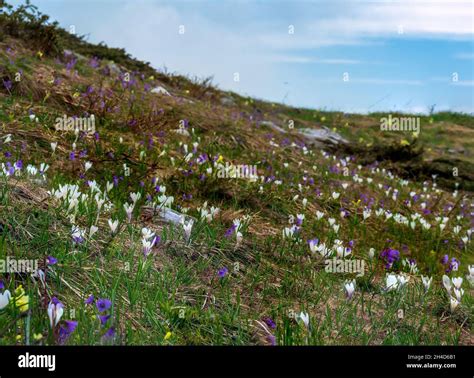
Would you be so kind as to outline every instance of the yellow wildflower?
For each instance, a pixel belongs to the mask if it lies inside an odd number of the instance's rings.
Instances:
[[[167,340],[171,338],[172,334],[170,331],[168,331],[165,336],[164,339],[165,340]]]
[[[23,285],[19,285],[15,290],[11,299],[9,300],[22,312],[27,311],[29,307],[29,296],[25,295],[25,292],[22,286]]]

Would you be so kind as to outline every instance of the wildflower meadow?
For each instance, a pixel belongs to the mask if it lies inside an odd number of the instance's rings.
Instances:
[[[124,50],[90,43],[52,23],[31,6],[12,7],[2,3],[0,18],[0,345],[10,345],[234,345],[285,346],[308,345],[473,345],[474,229],[473,164],[474,118],[467,114],[443,112],[417,116],[417,130],[380,129],[380,118],[390,114],[362,115],[292,107],[221,90],[208,81],[157,70],[133,57]],[[462,144],[469,153],[462,159],[454,158],[449,150]]]

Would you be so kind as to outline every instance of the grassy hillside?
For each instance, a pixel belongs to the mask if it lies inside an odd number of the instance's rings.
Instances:
[[[93,45],[65,32],[29,7],[14,11],[6,7],[0,17],[0,259],[30,259],[38,264],[34,272],[0,272],[0,344],[256,344],[260,345],[343,344],[473,344],[473,175],[474,117],[465,114],[439,113],[420,117],[421,133],[380,131],[380,119],[388,114],[355,115],[287,107],[219,90],[210,82],[157,71],[120,50]],[[341,258],[365,268],[359,273],[326,271],[326,259]],[[348,142],[335,143],[307,138],[302,129],[321,130],[325,127]],[[57,130],[64,119],[93,121],[92,132]],[[256,168],[256,177],[234,177],[228,166]]]

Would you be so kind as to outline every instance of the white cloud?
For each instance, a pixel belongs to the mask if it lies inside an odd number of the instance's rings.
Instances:
[[[459,86],[474,86],[474,80],[468,80],[466,81],[462,81],[452,82],[452,85]]]
[[[466,60],[474,60],[474,53],[459,53],[454,56],[455,59]]]
[[[389,79],[367,78],[363,78],[361,79],[352,79],[348,82],[351,82],[361,84],[387,85],[422,85],[423,83],[422,81],[416,80],[406,80],[392,79],[394,80]]]
[[[344,85],[357,84],[385,85],[409,85],[416,86],[423,85],[423,82],[419,80],[394,79],[372,78],[355,78],[349,77],[348,81],[344,82],[341,75],[341,79],[322,79],[318,80],[319,82],[336,83],[343,83]]]
[[[365,62],[358,60],[353,59],[335,58],[318,58],[306,57],[294,55],[276,55],[274,56],[270,56],[267,58],[271,61],[279,63],[290,63],[313,64],[325,64],[336,65],[343,64],[347,65],[360,64],[370,64],[370,62]]]
[[[474,32],[473,16],[474,12],[474,2],[453,0],[437,1],[409,0],[400,0],[392,2],[372,1],[346,1],[329,13],[322,16],[315,13],[314,19],[306,19],[301,23],[295,23],[295,34],[288,34],[284,28],[280,33],[273,32],[259,36],[259,41],[268,47],[280,49],[307,49],[327,46],[348,45],[362,45],[381,44],[385,38],[418,38],[455,39],[468,40],[472,39]],[[308,7],[308,3],[304,2],[304,6]]]

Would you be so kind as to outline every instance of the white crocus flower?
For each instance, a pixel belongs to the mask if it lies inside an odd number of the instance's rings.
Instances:
[[[430,287],[432,281],[432,277],[429,278],[424,276],[421,276],[422,280],[425,290],[426,291],[428,291]]]
[[[352,297],[355,291],[355,280],[351,280],[353,281],[347,281],[344,286],[346,291],[347,298],[350,300]]]
[[[100,199],[98,192],[96,196],[95,197],[95,198],[97,205],[97,206],[99,213],[105,201],[105,198]]]
[[[42,173],[44,175],[49,168],[49,165],[45,163],[41,163],[40,166],[40,173]]]
[[[462,295],[464,294],[464,290],[463,289],[459,289],[459,290],[455,288],[454,291],[454,293],[458,301],[461,302]]]
[[[308,313],[300,312],[299,317],[303,322],[308,329],[309,325],[310,320],[309,315]]]
[[[292,227],[291,228],[285,227],[282,233],[283,233],[283,237],[284,239],[288,238],[292,238],[294,234],[295,229],[296,228]]]
[[[123,206],[125,210],[127,217],[127,218],[129,222],[131,221],[132,213],[134,209],[134,204],[128,205],[130,204],[124,204]]]
[[[454,311],[459,304],[459,302],[456,298],[452,297],[450,297],[450,306],[451,312],[455,312]]]
[[[398,280],[396,275],[392,274],[388,274],[386,278],[386,289],[387,291],[391,291],[395,289],[397,289],[399,281]]]
[[[239,246],[243,240],[243,236],[241,232],[240,231],[236,231],[236,246]]]
[[[87,172],[92,166],[93,165],[92,162],[88,161],[86,162],[85,163],[85,171]]]
[[[2,295],[1,293],[0,296],[0,310],[4,309],[9,303],[11,296],[11,294],[9,290],[5,290]]]
[[[461,287],[463,280],[463,278],[461,277],[453,277],[452,280],[453,283],[456,288],[459,289]]]
[[[364,220],[370,217],[371,213],[371,210],[367,208],[365,210],[364,208],[363,215]]]
[[[94,225],[93,224],[90,228],[89,235],[90,239],[98,230],[98,227]]]
[[[310,250],[312,253],[316,253],[318,249],[317,246],[318,248],[316,240],[310,240],[309,242],[309,246]]]
[[[474,265],[470,265],[468,266],[469,274],[470,276],[474,276]]]
[[[451,281],[447,275],[443,275],[442,279],[443,285],[447,291],[449,293],[450,293],[452,286]]]
[[[142,235],[144,239],[148,240],[154,237],[155,235],[155,233],[151,230],[145,227],[143,227],[141,231]]]
[[[305,208],[307,204],[308,201],[307,198],[303,198],[302,202],[303,208]]]
[[[397,278],[399,285],[398,287],[401,289],[402,288],[407,284],[409,280],[409,276],[401,275],[401,274],[397,276]]]
[[[186,224],[183,220],[182,226],[184,231],[186,241],[189,241],[190,238],[193,225],[193,223],[192,221],[188,221]]]
[[[132,200],[134,204],[141,198],[141,193],[139,192],[135,193],[130,193],[130,197]]]
[[[157,239],[155,236],[152,240],[146,240],[144,237],[142,240],[143,252],[146,257],[149,254]]]
[[[374,248],[370,248],[368,254],[369,258],[372,259],[373,259],[375,254],[375,250]]]
[[[112,221],[112,219],[109,219],[108,222],[110,228],[112,233],[116,233],[115,232],[119,224],[119,221],[118,220]]]
[[[57,325],[64,312],[63,306],[61,303],[55,304],[51,302],[50,302],[47,310],[48,316],[50,320],[50,324],[51,328],[52,328]]]

